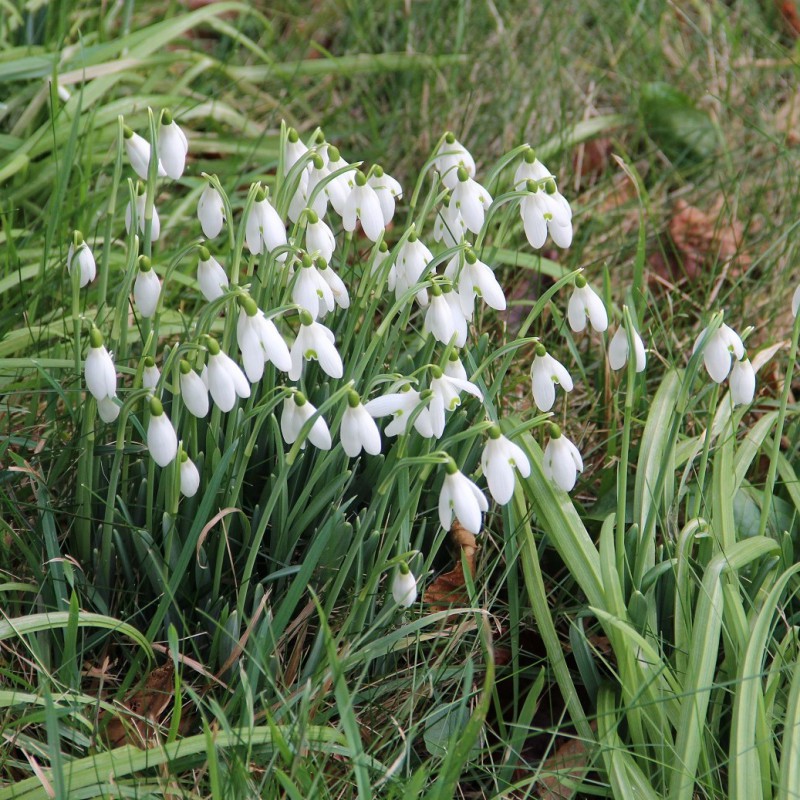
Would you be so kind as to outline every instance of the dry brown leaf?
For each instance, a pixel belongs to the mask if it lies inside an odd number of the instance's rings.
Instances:
[[[573,156],[573,173],[579,176],[581,185],[590,185],[607,170],[610,155],[612,148],[611,140],[607,138],[599,138],[590,140],[578,146]]]
[[[125,700],[115,716],[110,719],[105,727],[105,736],[110,746],[115,747],[130,744],[140,747],[147,747],[156,743],[155,733],[165,711],[173,701],[174,679],[174,665],[170,659],[161,667],[154,670],[149,674],[143,687],[132,694]]]
[[[795,0],[776,0],[776,6],[782,20],[785,29],[796,38],[800,35],[800,14]]]
[[[572,787],[578,785],[585,776],[588,770],[588,757],[586,745],[583,740],[575,738],[568,740],[557,749],[555,753],[542,764],[537,795],[544,800],[568,800],[574,796],[575,792]]]
[[[450,531],[450,540],[456,551],[456,563],[452,570],[439,576],[435,581],[426,588],[423,597],[423,601],[431,605],[432,610],[443,610],[453,604],[462,605],[468,604],[469,600],[465,584],[462,560],[462,553],[473,577],[475,573],[475,554],[477,550],[476,539],[474,535],[455,522]]]

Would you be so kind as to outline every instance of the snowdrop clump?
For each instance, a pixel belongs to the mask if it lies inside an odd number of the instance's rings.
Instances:
[[[424,464],[438,490],[438,519],[446,530],[456,522],[479,535],[490,507],[480,480],[498,505],[511,503],[519,481],[529,478],[535,465],[560,491],[572,492],[584,467],[580,451],[558,426],[551,423],[543,454],[501,422],[485,366],[477,363],[475,345],[485,313],[504,312],[509,303],[486,239],[495,235],[499,220],[538,250],[550,239],[559,248],[571,246],[574,216],[554,177],[528,145],[517,149],[502,164],[514,166],[514,174],[484,185],[474,157],[451,133],[443,135],[421,180],[433,181],[425,214],[411,214],[405,228],[401,220],[407,191],[381,166],[348,161],[318,131],[305,143],[294,129],[281,130],[282,166],[274,182],[254,183],[242,203],[231,197],[215,175],[202,173],[197,184],[196,240],[176,262],[159,261],[154,246],[164,233],[155,205],[157,180],[193,182],[188,137],[167,109],[160,114],[155,146],[121,122],[121,143],[133,173],[124,217],[130,266],[124,286],[142,334],[134,384],[123,389],[129,407],[144,399],[147,449],[156,466],[177,476],[171,483],[185,499],[194,498],[209,479],[211,466],[204,456],[226,414],[237,423],[276,416],[277,446],[309,458],[318,450],[340,458],[340,470],[355,469],[356,459],[383,458]],[[709,375],[717,383],[728,377],[735,405],[753,401],[756,375],[737,333],[721,324],[697,338]],[[533,337],[518,345],[532,344],[530,403],[543,414],[516,431],[542,424],[575,388],[570,368],[551,355],[545,342]],[[84,381],[103,422],[113,423],[120,414],[115,364],[97,327],[91,326]],[[574,334],[605,336],[611,314],[582,273],[571,273],[562,283],[573,288],[562,316]],[[608,367],[621,371],[633,344],[635,372],[646,369],[646,349],[626,310],[608,345]],[[171,272],[177,265],[198,310],[186,316],[182,337],[158,328],[176,291]],[[73,233],[66,265],[81,291],[95,280],[98,266],[81,233]],[[416,580],[404,561],[393,577],[391,595],[402,608],[416,601]],[[470,450],[461,446],[484,437],[477,475],[456,460]],[[121,420],[119,436],[138,435]],[[133,353],[120,356],[125,375]]]

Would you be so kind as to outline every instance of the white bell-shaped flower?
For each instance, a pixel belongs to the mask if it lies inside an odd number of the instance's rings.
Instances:
[[[406,291],[419,282],[433,258],[432,254],[428,247],[417,237],[416,232],[412,230],[410,234],[397,250],[395,261],[395,284],[394,289],[396,298],[399,299]],[[416,299],[419,305],[425,308],[428,304],[428,290],[424,288],[417,292]]]
[[[391,437],[407,433],[411,419],[418,408],[429,400],[432,395],[431,390],[421,393],[406,386],[403,391],[388,394],[372,399],[364,407],[371,416],[377,418],[392,415],[394,419],[386,426],[385,435]],[[433,432],[427,408],[423,408],[414,419],[414,427],[420,435],[426,438],[433,438]]]
[[[158,135],[158,151],[159,159],[167,176],[175,180],[179,179],[184,172],[188,146],[187,138],[182,130],[173,119],[169,110],[164,109],[161,114]]]
[[[326,144],[319,149],[324,162],[325,177],[341,172],[326,183],[324,189],[326,195],[335,212],[344,220],[348,201],[354,183],[349,163],[342,158],[338,149]],[[311,204],[315,211],[322,216],[317,209],[316,204]],[[340,170],[349,170],[344,173]]]
[[[142,180],[146,181],[148,177],[148,170],[151,157],[151,146],[144,138],[134,132],[131,128],[123,126],[123,139],[127,155],[132,167],[136,173]],[[159,159],[157,170],[158,177],[162,177],[166,176],[166,172],[163,166],[161,159]]]
[[[608,316],[603,302],[580,274],[575,279],[575,287],[568,302],[567,315],[571,329],[576,333],[585,330],[587,318],[593,329],[598,332],[604,332],[608,326]]]
[[[731,369],[733,356],[740,361],[744,356],[744,346],[741,339],[735,331],[723,323],[720,327],[709,334],[708,329],[704,329],[696,339],[692,353],[697,352],[698,348],[704,343],[703,355],[704,363],[709,375],[714,382],[721,383],[726,379]]]
[[[555,176],[536,158],[535,152],[532,148],[528,147],[524,154],[523,159],[516,169],[514,177],[514,186],[515,190],[520,191],[525,190],[529,181],[532,181],[541,186],[542,186],[550,180],[554,180]]]
[[[155,361],[150,355],[144,358],[144,364],[142,374],[142,387],[151,390],[151,391],[155,389],[161,377],[161,373],[155,363]]]
[[[200,474],[195,464],[189,457],[187,453],[181,449],[180,454],[180,490],[183,495],[187,497],[193,497],[199,489],[200,483]]]
[[[245,398],[250,397],[250,386],[245,375],[239,367],[228,355],[221,351],[218,343],[212,338],[208,336],[208,348],[209,356],[207,368],[204,372],[208,388],[212,398],[218,407],[224,412],[231,411],[236,401],[236,397]]]
[[[445,424],[445,413],[454,411],[461,403],[460,393],[465,392],[482,401],[484,396],[478,387],[469,381],[447,375],[439,367],[433,367],[431,371],[432,375],[430,386],[431,395],[429,399],[427,411],[434,437],[439,438],[443,435]]]
[[[142,184],[137,187],[136,203],[137,229],[144,235],[146,224],[145,216],[146,208],[146,199],[145,188]],[[152,211],[153,213],[151,224],[151,232],[150,237],[152,242],[157,241],[160,237],[160,221],[157,209],[154,204]],[[131,232],[132,222],[132,212],[130,200],[126,206],[125,215],[125,222],[127,234]]]
[[[253,254],[260,254],[264,251],[270,252],[287,244],[286,230],[282,221],[276,210],[270,203],[263,189],[259,189],[252,207],[246,221],[245,238],[248,249]],[[278,256],[278,260],[283,261],[287,254],[283,253]]]
[[[179,378],[180,390],[184,405],[193,416],[203,418],[209,413],[209,393],[208,388],[202,379],[192,368],[189,362],[182,359],[179,366]]]
[[[84,363],[84,375],[87,389],[98,402],[105,398],[112,398],[116,396],[116,372],[113,359],[103,344],[103,339],[99,330],[93,326],[90,332],[90,348]]]
[[[446,247],[453,247],[459,245],[463,240],[467,232],[467,226],[458,208],[458,207],[446,200],[445,203],[438,211],[434,221],[433,237],[436,242],[443,242]]]
[[[468,378],[465,367],[461,361],[457,350],[451,350],[449,357],[444,369],[444,374],[451,378],[466,381]]]
[[[531,246],[538,249],[544,245],[548,232],[556,246],[563,248],[571,246],[573,233],[571,208],[566,200],[555,188],[555,183],[549,182],[545,188],[531,189],[533,182],[528,182],[529,192],[520,202],[520,211],[526,236]]]
[[[150,259],[146,256],[140,256],[138,260],[138,268],[133,288],[134,303],[141,316],[148,319],[153,316],[157,307],[161,291],[161,282],[152,267]]]
[[[481,230],[484,224],[485,214],[492,202],[492,197],[485,188],[471,178],[464,167],[459,167],[457,171],[457,181],[452,191],[449,205],[457,209],[464,221],[468,230],[477,235]]]
[[[335,247],[335,237],[329,226],[311,209],[306,209],[306,216],[307,222],[305,234],[305,243],[307,252],[313,257],[319,255],[326,263],[330,263]]]
[[[565,492],[569,492],[574,488],[578,475],[583,469],[582,457],[576,446],[564,436],[556,425],[550,425],[550,431],[551,437],[544,451],[543,464],[543,470],[545,477],[552,481]]]
[[[444,137],[437,151],[434,161],[434,167],[439,173],[443,183],[448,189],[453,190],[458,182],[457,171],[462,166],[470,177],[474,177],[476,169],[474,159],[464,146],[458,141],[452,133],[448,132]]]
[[[497,503],[505,506],[512,498],[515,486],[514,468],[518,471],[522,477],[527,478],[531,471],[530,462],[522,449],[501,434],[499,427],[493,425],[489,430],[489,437],[482,453],[481,460],[481,467],[487,482],[490,493]]]
[[[280,424],[282,436],[287,444],[293,444],[298,438],[305,423],[318,411],[305,397],[302,393],[294,391],[285,399]],[[331,436],[325,420],[320,416],[313,423],[308,433],[308,440],[316,447],[321,450],[330,450],[332,445]],[[301,448],[305,449],[305,441],[302,441]]]
[[[205,246],[201,246],[198,253],[199,257],[197,272],[198,285],[204,297],[210,302],[219,298],[228,290],[229,281],[224,269]]]
[[[295,164],[308,152],[308,148],[302,141],[296,129],[290,127],[287,131],[284,152],[284,170],[288,173]]]
[[[147,446],[153,460],[161,467],[165,467],[173,461],[177,455],[178,443],[176,432],[168,416],[164,413],[162,404],[157,398],[151,397],[149,402],[150,414],[147,431]]]
[[[350,305],[350,297],[346,286],[339,276],[335,272],[322,258],[317,258],[316,263],[320,277],[327,283],[331,290],[335,302],[340,308],[347,309]]]
[[[362,404],[359,395],[354,391],[349,391],[348,396],[348,406],[343,415],[340,430],[340,437],[344,451],[351,458],[359,455],[362,449],[370,455],[377,455],[381,449],[381,441],[379,429],[373,418]]]
[[[207,183],[198,201],[197,215],[205,237],[210,240],[217,237],[221,231],[225,220],[225,210],[223,198],[215,187],[211,183]]]
[[[453,282],[457,289],[463,316],[468,320],[472,319],[474,311],[475,296],[481,297],[488,306],[496,310],[506,310],[506,301],[502,288],[496,278],[492,269],[487,265],[479,260],[470,247],[464,251],[457,253],[449,262],[444,273]]]
[[[378,241],[384,230],[384,220],[379,197],[373,188],[368,184],[365,176],[361,171],[357,171],[355,176],[354,183],[345,203],[342,219],[344,229],[350,232],[355,231],[357,218],[360,222],[365,235],[373,242]]]
[[[730,374],[729,382],[731,395],[734,405],[749,404],[753,401],[755,395],[756,381],[756,376],[755,371],[749,359],[745,357],[735,361]]]
[[[288,211],[288,217],[294,223],[298,222],[303,212],[309,206],[309,173],[307,169],[300,174],[297,186],[290,200]]]
[[[83,288],[96,278],[96,263],[92,252],[88,245],[84,240],[81,232],[77,230],[73,232],[73,238],[69,247],[67,259],[67,266],[70,276],[76,267],[79,271],[79,287]]]
[[[115,402],[115,398],[111,397],[105,397],[97,400],[97,406],[98,414],[103,422],[110,423],[118,418],[120,411],[120,406]]]
[[[619,370],[623,368],[627,362],[628,356],[628,340],[626,331],[623,325],[620,325],[609,343],[608,352],[609,365],[613,371]],[[646,353],[643,341],[636,330],[632,330],[632,334],[634,346],[635,358],[635,371],[638,373],[643,371],[646,366]]]
[[[392,221],[395,211],[396,201],[402,198],[403,191],[399,182],[388,174],[380,167],[376,165],[371,172],[367,180],[367,182],[375,191],[379,199],[385,227]]]
[[[467,324],[458,297],[449,286],[446,287],[448,291],[444,293],[438,285],[434,285],[431,290],[430,301],[424,319],[423,328],[432,334],[436,340],[444,344],[449,344],[452,339],[457,347],[461,347],[465,344],[467,336]]]
[[[310,255],[305,253],[301,260],[301,265],[292,287],[291,294],[293,302],[307,311],[314,319],[318,319],[333,311],[335,306],[334,296],[329,284],[323,279]]]
[[[538,409],[545,412],[551,409],[555,400],[555,385],[559,384],[566,393],[573,390],[573,382],[568,372],[561,363],[547,353],[543,345],[538,344],[535,349],[536,354],[531,367],[531,375],[533,398]]]
[[[266,318],[251,297],[239,297],[240,309],[237,324],[237,339],[246,375],[251,382],[259,381],[263,375],[265,362],[272,362],[279,371],[288,372],[291,368],[291,358],[289,349],[274,323]]]
[[[291,358],[290,380],[296,381],[300,379],[305,361],[314,360],[318,361],[322,370],[332,378],[341,378],[343,374],[343,366],[341,358],[336,348],[334,335],[326,326],[314,321],[308,311],[300,311],[301,326],[290,352]]]
[[[476,485],[458,470],[454,461],[449,459],[446,466],[446,473],[440,494],[438,507],[440,522],[444,530],[450,530],[454,516],[468,532],[478,535],[481,531],[482,525],[482,514],[488,510],[488,502],[484,495]]]
[[[392,580],[391,591],[394,600],[401,608],[407,608],[414,604],[418,595],[416,581],[416,579],[405,562],[401,562],[398,569],[395,573]]]

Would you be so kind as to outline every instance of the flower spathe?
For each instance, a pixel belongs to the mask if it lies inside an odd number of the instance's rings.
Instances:
[[[299,380],[302,374],[304,361],[317,360],[324,372],[333,378],[341,378],[343,374],[343,366],[341,358],[336,348],[334,334],[325,326],[313,320],[308,312],[304,311],[301,315],[301,323],[299,331],[290,352],[291,360],[290,379],[294,381]]]
[[[476,485],[458,470],[451,458],[446,465],[446,473],[440,494],[438,507],[440,522],[444,530],[449,530],[455,517],[465,529],[477,536],[481,531],[482,525],[482,514],[488,510],[488,502],[483,494]]]
[[[620,325],[609,343],[608,352],[609,365],[611,369],[616,371],[622,369],[627,362],[628,356],[628,340],[626,331],[623,325]],[[642,340],[637,331],[633,329],[632,336],[634,345],[635,365],[635,371],[639,373],[645,370],[646,364],[646,351]]]
[[[222,230],[225,218],[225,214],[223,198],[218,191],[211,183],[207,183],[198,201],[197,214],[204,236],[208,239],[216,238]]]
[[[292,444],[297,440],[304,425],[317,411],[316,407],[311,404],[301,392],[292,392],[284,401],[283,411],[280,423],[282,436],[287,444]],[[329,450],[332,445],[329,429],[324,419],[319,415],[312,425],[308,433],[308,440],[317,448],[323,450]],[[305,440],[301,444],[301,448],[305,449]]]
[[[586,327],[587,319],[595,331],[604,332],[608,326],[608,316],[604,305],[601,299],[596,293],[586,282],[581,275],[576,280],[575,287],[568,302],[567,316],[571,329],[575,332],[582,332]]]
[[[177,454],[178,444],[176,432],[168,416],[164,413],[162,404],[157,398],[151,397],[149,402],[150,414],[147,431],[147,446],[153,460],[161,467],[165,467],[173,461]]]
[[[340,430],[340,437],[344,451],[351,458],[359,455],[362,450],[371,455],[377,455],[381,450],[381,439],[377,424],[361,402],[357,392],[351,391],[348,397],[348,406],[343,415]]]
[[[173,119],[171,113],[166,109],[162,111],[158,133],[158,151],[159,159],[167,176],[175,180],[179,179],[183,175],[188,149],[188,141],[183,131]]]
[[[749,359],[745,357],[735,361],[731,371],[729,381],[731,397],[735,405],[750,404],[753,400],[755,395],[756,381],[756,376],[755,371]]]
[[[500,429],[493,425],[489,432],[489,436],[481,456],[481,467],[487,482],[490,493],[497,503],[505,506],[512,498],[515,486],[515,468],[523,478],[529,477],[531,470],[530,462],[522,449],[501,434]]]
[[[565,492],[571,491],[574,487],[579,473],[583,471],[583,463],[580,453],[575,445],[563,435],[557,426],[551,425],[551,437],[544,451],[543,466],[544,475]]]
[[[709,333],[708,328],[704,329],[696,339],[692,352],[696,353],[702,344],[704,364],[709,375],[714,382],[719,383],[725,380],[731,370],[733,357],[740,361],[744,356],[744,346],[741,339],[735,331],[723,323],[715,330]]]
[[[549,411],[553,406],[555,399],[555,385],[559,384],[566,393],[573,390],[573,382],[568,372],[561,363],[547,353],[543,345],[539,344],[536,348],[536,355],[531,367],[532,392],[535,404],[542,411]]]
[[[391,588],[392,597],[397,604],[403,608],[408,608],[415,602],[418,594],[417,590],[416,579],[405,562],[401,562],[400,566],[393,576]]]
[[[79,287],[83,288],[96,278],[96,263],[92,252],[88,245],[84,240],[80,231],[74,231],[72,240],[69,247],[67,259],[67,266],[70,276],[76,267],[79,271]]]

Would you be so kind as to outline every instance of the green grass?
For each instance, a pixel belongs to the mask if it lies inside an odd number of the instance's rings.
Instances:
[[[96,6],[77,1],[0,11],[0,587],[0,797],[535,797],[558,766],[550,756],[571,739],[584,744],[579,766],[559,787],[577,797],[788,798],[800,793],[798,778],[797,422],[791,382],[800,328],[789,313],[800,178],[780,110],[795,94],[794,46],[772,5],[744,2],[678,9],[665,3],[633,4],[419,3],[289,2],[263,13],[240,3]],[[207,172],[231,199],[230,228],[208,247],[285,331],[297,331],[297,316],[273,258],[243,251],[244,218],[261,180],[284,213],[300,169],[286,172],[282,158],[283,120],[308,140],[319,127],[347,160],[382,164],[406,189],[386,242],[393,249],[414,222],[441,266],[453,255],[431,241],[437,187],[426,159],[449,128],[475,155],[478,179],[503,200],[475,246],[512,299],[508,314],[478,311],[462,360],[485,396],[451,412],[441,441],[385,437],[382,455],[349,460],[337,443],[350,378],[364,400],[394,389],[405,375],[426,381],[451,350],[425,335],[411,290],[398,300],[385,289],[388,265],[372,275],[372,243],[337,229],[336,267],[349,287],[353,305],[328,317],[346,366],[341,381],[308,364],[301,385],[334,433],[331,451],[283,445],[279,422],[288,381],[273,366],[233,412],[195,420],[177,399],[179,358],[202,366],[209,333],[235,358],[235,293],[208,305],[197,290],[197,203]],[[505,507],[491,503],[463,603],[447,610],[418,602],[405,612],[390,600],[393,570],[406,559],[424,587],[458,560],[436,515],[446,453],[477,482],[487,419],[494,421],[527,452],[533,470]],[[125,234],[124,209],[137,189],[121,141],[120,118],[147,138],[167,106],[190,136],[190,166],[178,182],[148,176],[147,193],[162,218],[159,242]],[[532,251],[521,230],[507,154],[525,141],[536,147],[576,212],[571,249]],[[580,448],[586,468],[574,493],[562,493],[544,474],[547,425],[529,399],[533,336],[569,368],[577,388],[554,406],[553,419]],[[611,372],[603,352],[610,336],[571,334],[564,313],[574,274],[582,267],[615,321],[639,328],[648,347],[648,370]],[[719,311],[745,338],[751,360],[765,348],[755,405],[732,408],[726,389],[711,383],[692,345],[702,327],[720,325]],[[165,408],[202,476],[198,495],[181,498],[177,466],[158,468],[148,456],[141,370],[146,355],[157,358]],[[709,212],[708,238],[735,218],[743,227],[742,251],[728,265],[712,247],[698,275],[688,275],[670,223],[678,199]],[[81,372],[92,322],[115,354],[122,411],[116,423],[101,424]],[[128,300],[140,251],[149,253],[165,286],[155,318],[144,321]],[[174,665],[166,708],[148,728],[145,709],[125,710],[155,667]],[[79,291],[64,268],[72,230],[81,229],[97,259],[98,281]],[[616,156],[581,178],[573,164],[600,138]],[[109,737],[113,719],[124,719],[128,736]],[[655,254],[675,267],[656,279]]]

